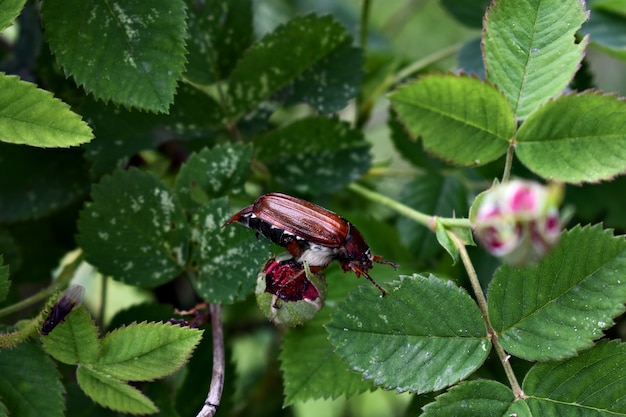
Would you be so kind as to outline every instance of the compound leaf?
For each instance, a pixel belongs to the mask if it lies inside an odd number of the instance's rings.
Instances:
[[[575,33],[587,19],[588,15],[584,8],[584,3],[579,0],[527,0],[525,1],[495,1],[487,12],[484,22],[483,47],[488,80],[497,86],[509,100],[513,112],[518,119],[525,119],[542,103],[562,92],[573,77],[583,57],[586,41],[575,44]]]
[[[176,85],[184,70],[185,58],[184,38],[186,34],[185,5],[182,0],[156,0],[148,2],[131,2],[116,0],[101,2],[74,0],[50,0],[43,3],[42,18],[50,48],[67,74],[73,76],[77,83],[100,99],[155,112],[165,112],[173,101]]]
[[[626,295],[626,280],[618,273],[626,267],[626,241],[620,237],[613,237],[611,231],[602,230],[600,226],[578,227],[563,233],[559,245],[536,266],[517,268],[504,265],[497,270],[489,287],[489,311],[491,321],[505,350],[513,355],[529,360],[561,359],[575,355],[578,351],[592,346],[593,340],[602,336],[602,330],[611,326],[614,318],[625,311]]]
[[[489,353],[490,345],[478,307],[464,290],[434,276],[425,277],[416,274],[396,283],[383,299],[374,288],[353,293],[345,304],[340,305],[327,326],[331,342],[337,353],[354,369],[384,388],[421,393],[438,390],[455,383],[469,375],[483,363]]]
[[[0,97],[0,141],[46,148],[53,147],[60,147],[64,148],[79,145],[90,141],[93,137],[92,131],[79,115],[71,111],[69,105],[57,99],[49,92],[38,88],[33,84],[21,80],[15,76],[10,76],[0,73],[0,89],[3,93]]]
[[[79,386],[93,401],[112,410],[117,411],[134,414],[151,414],[156,413],[158,409],[151,400],[135,388],[118,379],[112,377],[93,368],[81,365],[77,369],[76,375]]]
[[[520,128],[517,137],[516,155],[526,166],[539,175],[550,180],[572,183],[593,182],[610,179],[625,172],[626,146],[626,101],[615,96],[588,92],[562,96],[543,105],[526,120]]]
[[[626,415],[626,398],[624,394],[626,390],[626,344],[615,341],[600,341],[598,345],[582,353],[578,356],[562,362],[551,362],[537,364],[529,371],[524,380],[523,387],[524,393],[531,398],[525,400],[534,417],[540,415],[579,416],[583,415],[602,417]]]
[[[92,194],[93,200],[81,213],[78,222],[79,235],[78,240],[85,253],[86,259],[104,273],[129,284],[147,287],[153,287],[164,283],[174,278],[182,269],[186,260],[186,251],[188,240],[188,227],[184,213],[175,197],[165,185],[152,175],[135,169],[127,171],[117,171],[112,175],[104,178],[99,185],[94,186]]]
[[[473,77],[446,75],[430,75],[402,86],[390,95],[390,99],[400,119],[414,137],[421,137],[426,149],[442,159],[459,165],[470,166],[485,164],[498,158],[504,154],[515,131],[515,123],[507,99],[493,87]]]
[[[371,166],[370,146],[361,132],[350,128],[348,124],[337,119],[324,117],[309,117],[298,121],[259,138],[257,142],[257,158],[266,164],[273,176],[273,180],[285,188],[295,190],[301,193],[308,193],[318,190],[332,190],[354,181],[362,176]]]
[[[100,343],[98,339],[98,331],[88,312],[82,306],[75,309],[67,316],[63,322],[59,324],[47,335],[41,337],[42,343],[47,352],[57,360],[63,363],[74,365],[77,364],[93,364],[97,359],[100,352]]]
[[[108,334],[102,340],[102,353],[98,361],[94,366],[98,371],[124,381],[147,381],[163,377],[172,373],[185,364],[202,335],[202,331],[186,327],[177,326],[166,323],[136,323],[119,328]]]

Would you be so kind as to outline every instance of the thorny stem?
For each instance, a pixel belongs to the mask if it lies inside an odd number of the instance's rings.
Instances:
[[[211,318],[213,353],[213,360],[212,377],[209,390],[204,404],[202,408],[198,413],[196,417],[213,417],[217,412],[221,399],[223,389],[225,370],[224,340],[223,335],[221,305],[212,303],[208,305]]]
[[[45,299],[54,294],[56,290],[67,286],[73,277],[76,270],[82,261],[83,259],[82,252],[71,262],[64,266],[57,279],[49,286],[36,293],[29,297],[7,307],[0,309],[0,317],[9,315],[36,303]]]
[[[490,338],[500,360],[516,399],[526,398],[509,362],[507,354],[499,343],[498,336],[490,321],[488,313],[488,304],[479,282],[477,275],[465,246],[455,234],[451,233],[450,235],[456,247],[459,251],[462,261],[467,273],[474,292]]]

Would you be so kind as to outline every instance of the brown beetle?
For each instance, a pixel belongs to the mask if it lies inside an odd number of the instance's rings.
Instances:
[[[385,291],[366,272],[372,268],[374,262],[390,265],[396,267],[394,263],[382,260],[381,256],[372,255],[370,249],[358,229],[347,220],[333,212],[312,203],[282,193],[268,193],[260,197],[251,205],[241,210],[224,224],[238,222],[256,231],[274,243],[285,248],[298,262],[308,262],[312,272],[321,271],[334,260],[338,261],[344,271],[354,271],[357,277],[364,276],[369,280],[385,295]]]

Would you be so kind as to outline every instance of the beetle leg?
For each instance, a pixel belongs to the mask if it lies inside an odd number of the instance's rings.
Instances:
[[[386,291],[366,272],[357,266],[355,265],[350,265],[350,269],[355,272],[355,273],[358,279],[361,275],[365,277],[381,292],[381,296],[383,297],[386,295]]]
[[[289,242],[285,247],[290,254],[296,259],[300,257],[302,253],[302,249],[296,239],[294,239],[289,241]]]

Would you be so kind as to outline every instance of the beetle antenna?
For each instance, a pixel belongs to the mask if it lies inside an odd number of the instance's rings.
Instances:
[[[384,261],[381,255],[374,255],[372,260],[377,263],[391,266],[395,269],[399,268],[397,267],[399,266],[395,263],[391,261]]]

